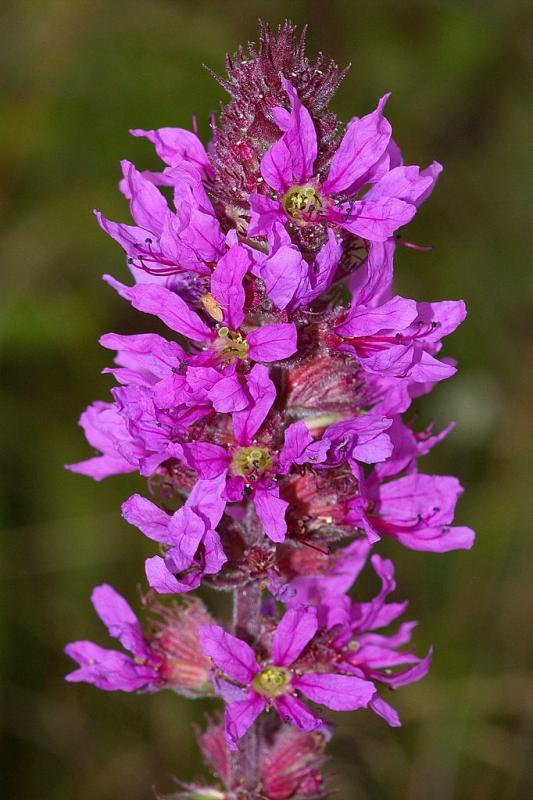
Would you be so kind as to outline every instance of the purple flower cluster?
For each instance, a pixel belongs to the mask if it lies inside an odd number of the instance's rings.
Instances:
[[[380,687],[395,688],[424,676],[432,655],[420,658],[407,648],[415,622],[389,630],[407,605],[386,600],[395,587],[393,564],[373,551],[384,535],[410,549],[439,552],[472,547],[474,533],[452,523],[461,488],[456,478],[419,472],[418,461],[450,431],[415,430],[403,417],[413,400],[456,371],[453,360],[441,355],[442,341],[466,317],[463,301],[420,302],[393,294],[393,262],[398,229],[410,221],[433,189],[442,166],[405,166],[384,111],[387,94],[368,115],[353,118],[342,130],[326,105],[342,75],[334,64],[310,64],[288,23],[275,33],[263,27],[260,49],[227,58],[230,101],[213,127],[212,143],[205,149],[196,133],[177,128],[131,131],[150,140],[163,164],[160,172],[142,172],[124,160],[120,188],[129,203],[133,224],[115,222],[96,212],[98,223],[124,250],[132,279],[125,284],[108,275],[104,279],[136,309],[157,318],[159,333],[102,336],[100,344],[116,353],[111,401],[93,403],[80,418],[88,440],[99,454],[69,468],[98,480],[120,473],[137,472],[148,479],[148,496],[133,494],[121,507],[125,519],[160,547],[144,566],[159,623],[145,634],[127,602],[107,585],[94,589],[93,604],[109,631],[133,656],[82,641],[68,645],[67,652],[80,666],[67,678],[121,691],[173,689],[195,696],[215,693],[225,701],[224,742],[217,722],[199,737],[200,745],[226,788],[214,796],[232,798],[238,785],[246,797],[321,797],[320,755],[330,730],[315,706],[338,710],[371,709],[393,726],[401,724],[395,710],[381,697]],[[185,595],[201,586],[234,591],[236,610],[233,632],[215,622],[201,603]],[[254,775],[246,777],[228,754],[260,717],[258,755],[251,757]],[[349,592],[368,561],[382,585],[374,600],[355,603]],[[304,772],[296,778],[281,757],[277,774],[271,752],[284,740]],[[172,607],[154,599],[156,595],[180,595]],[[262,713],[274,708],[279,722]]]

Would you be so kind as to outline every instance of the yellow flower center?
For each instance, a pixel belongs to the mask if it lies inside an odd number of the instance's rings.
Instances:
[[[269,666],[261,671],[254,679],[253,684],[256,691],[261,694],[271,698],[286,693],[289,684],[291,679],[291,675],[289,671],[281,667]]]
[[[258,475],[268,470],[272,465],[272,458],[267,449],[252,446],[240,448],[234,454],[231,465],[234,474],[242,476]]]
[[[249,346],[242,334],[234,331],[230,331],[227,326],[222,326],[218,332],[218,339],[215,343],[215,347],[224,361],[230,363],[238,359],[245,360],[247,357]]]
[[[306,218],[313,218],[322,207],[322,201],[315,187],[311,185],[292,186],[283,197],[282,202],[283,207],[288,216],[297,221],[306,221]]]

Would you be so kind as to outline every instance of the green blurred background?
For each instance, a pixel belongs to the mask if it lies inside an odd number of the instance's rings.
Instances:
[[[61,648],[72,638],[107,639],[88,604],[93,584],[109,580],[134,603],[144,558],[153,548],[119,518],[119,503],[143,483],[128,475],[99,484],[64,471],[63,465],[90,453],[75,420],[90,400],[106,397],[110,381],[99,373],[109,359],[96,340],[104,331],[133,332],[144,322],[99,279],[104,271],[125,277],[121,250],[98,230],[90,211],[97,206],[113,219],[127,219],[126,205],[117,192],[118,160],[126,156],[145,168],[155,163],[146,143],[128,137],[128,127],[188,126],[192,112],[203,122],[224,96],[201,63],[222,70],[225,51],[256,37],[258,16],[276,24],[288,15],[297,23],[309,23],[309,51],[323,50],[352,67],[333,104],[341,118],[368,112],[387,89],[394,92],[387,111],[408,162],[425,164],[436,157],[446,165],[436,192],[407,231],[409,240],[435,246],[429,255],[400,249],[397,259],[398,288],[421,299],[467,298],[470,317],[446,348],[460,359],[461,373],[418,404],[423,418],[456,419],[459,427],[431,458],[428,469],[459,474],[467,488],[457,519],[478,529],[478,544],[472,552],[437,556],[412,553],[386,543],[381,550],[396,559],[401,597],[411,597],[411,613],[422,620],[415,639],[420,653],[433,641],[437,652],[431,676],[394,696],[405,725],[394,731],[368,712],[342,716],[330,766],[343,800],[529,799],[533,796],[532,513],[533,286],[529,267],[532,222],[527,213],[527,174],[531,172],[531,40],[526,3],[441,1],[219,2],[160,0],[4,0],[0,12],[0,147],[2,254],[0,334],[3,379],[0,406],[3,541],[0,592],[5,699],[1,722],[5,760],[1,780],[7,800],[143,800],[172,787],[172,773],[190,780],[202,770],[189,723],[201,719],[207,707],[166,693],[148,697],[104,694],[87,685],[67,686],[62,679],[70,665]]]

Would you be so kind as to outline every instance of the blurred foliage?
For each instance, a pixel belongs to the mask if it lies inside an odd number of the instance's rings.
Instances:
[[[3,567],[0,582],[5,700],[0,726],[5,740],[2,786],[8,800],[145,800],[154,785],[170,790],[173,774],[189,780],[202,769],[188,723],[203,718],[204,706],[167,694],[146,697],[105,695],[88,686],[67,686],[62,679],[69,665],[61,647],[73,637],[107,641],[87,599],[95,582],[111,581],[133,601],[149,544],[119,518],[118,504],[143,483],[129,475],[98,484],[63,471],[62,464],[85,457],[89,451],[74,421],[85,405],[108,392],[109,380],[99,374],[109,358],[96,343],[105,331],[134,332],[147,324],[98,279],[102,271],[124,276],[122,253],[96,227],[90,210],[97,206],[112,218],[127,219],[126,208],[116,189],[118,160],[125,156],[146,167],[154,162],[147,144],[127,136],[128,127],[188,126],[194,111],[207,132],[206,118],[222,98],[222,91],[200,65],[222,70],[224,52],[256,36],[258,16],[277,24],[289,13],[297,24],[309,23],[309,47],[354,64],[333,105],[342,118],[367,112],[386,89],[394,91],[388,112],[408,162],[423,163],[437,157],[447,167],[436,192],[407,231],[409,240],[434,246],[429,255],[403,249],[397,256],[398,289],[423,299],[465,296],[471,315],[446,348],[460,359],[461,373],[418,405],[422,419],[457,420],[458,428],[430,459],[428,469],[459,474],[467,488],[458,519],[477,528],[480,538],[473,552],[434,556],[381,547],[398,564],[399,596],[410,596],[412,616],[422,620],[416,642],[421,653],[433,641],[437,652],[431,677],[394,696],[405,725],[394,731],[367,712],[342,716],[331,765],[341,788],[337,797],[365,800],[444,800],[473,798],[525,800],[533,796],[533,629],[531,625],[532,506],[533,290],[526,176],[531,174],[531,35],[526,4],[516,0],[402,0],[259,2],[185,0],[4,0],[0,9],[0,154],[2,238],[0,452],[5,475],[1,490]]]

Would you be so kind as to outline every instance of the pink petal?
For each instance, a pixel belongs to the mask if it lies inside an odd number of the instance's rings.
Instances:
[[[335,214],[334,219],[342,227],[351,232],[371,241],[385,241],[400,227],[410,222],[416,212],[415,206],[393,198],[382,198],[376,201],[356,201],[340,211],[340,215]]]
[[[247,334],[246,339],[249,346],[249,356],[253,361],[270,362],[284,359],[295,353],[297,348],[297,332],[294,323],[281,323],[279,324],[267,324],[253,330]]]
[[[145,641],[139,621],[126,600],[109,585],[104,584],[94,588],[91,596],[91,600],[98,615],[107,628],[111,636],[118,639],[124,647],[136,656],[146,657],[149,651]]]
[[[318,626],[316,609],[309,607],[293,609],[286,612],[279,623],[274,633],[272,645],[272,660],[275,665],[284,666],[289,666],[297,659],[303,650],[316,634]]]
[[[215,530],[207,530],[203,540],[203,554],[204,560],[203,573],[209,575],[214,574],[218,574],[222,567],[228,560],[223,548],[220,536]]]
[[[383,108],[390,95],[390,93],[381,98],[375,111],[361,118],[350,122],[339,146],[332,159],[328,177],[323,186],[325,194],[335,194],[350,187],[355,181],[366,173],[380,158],[386,149],[391,135],[391,125],[382,115]]]
[[[346,337],[366,337],[385,330],[400,332],[409,326],[417,317],[417,305],[415,301],[396,296],[381,305],[371,308],[356,304],[351,308],[345,321],[335,329],[336,333]]]
[[[387,173],[376,183],[372,186],[365,196],[365,200],[376,200],[382,197],[394,197],[416,205],[418,200],[434,183],[434,179],[429,175],[423,175],[418,166],[400,166],[391,170]]]
[[[215,478],[222,474],[228,467],[230,462],[230,456],[225,448],[220,445],[213,444],[206,442],[192,442],[179,445],[182,455],[181,457],[185,464],[196,471],[201,478],[207,480]]]
[[[258,274],[264,283],[268,297],[278,309],[284,309],[292,299],[300,283],[307,273],[309,268],[299,251],[291,246],[284,246],[279,249],[261,265]]]
[[[89,641],[79,641],[68,644],[65,649],[65,653],[80,664],[80,668],[68,674],[65,678],[68,682],[88,682],[103,690],[110,691],[135,691],[156,680],[157,676],[151,667],[136,664],[131,657],[117,651],[105,649]]]
[[[156,152],[160,159],[170,166],[177,164],[182,160],[189,161],[203,170],[208,174],[212,172],[206,150],[197,135],[185,129],[168,127],[164,127],[156,130],[131,129],[130,133],[137,137],[146,137],[155,147]]]
[[[285,513],[289,504],[284,500],[279,497],[279,487],[275,484],[270,486],[260,485],[256,487],[254,494],[254,505],[258,516],[263,526],[265,534],[274,542],[280,542],[284,541],[287,530],[287,525],[285,519]]]
[[[128,290],[128,296],[134,308],[156,316],[164,322],[168,327],[186,337],[196,341],[203,342],[211,340],[214,336],[213,332],[187,304],[183,299],[173,292],[162,286],[150,284],[151,285],[137,285]]]
[[[204,651],[213,661],[218,668],[231,678],[244,685],[249,685],[259,670],[257,661],[253,650],[246,642],[228,633],[221,627],[217,625],[206,625],[199,628],[200,641]]]
[[[165,220],[170,214],[167,202],[159,190],[149,181],[144,178],[129,161],[124,160],[121,163],[125,180],[129,190],[131,214],[137,225],[159,235],[162,233]]]
[[[167,562],[172,565],[172,572],[181,572],[190,566],[204,535],[206,531],[206,523],[186,504],[176,511],[169,520],[169,533],[173,546],[167,555]]]
[[[145,573],[150,587],[161,594],[172,594],[185,593],[198,588],[202,577],[198,574],[190,576],[189,580],[178,580],[170,571],[166,565],[164,559],[159,556],[155,556],[145,561]]]
[[[249,408],[233,413],[233,423],[235,438],[242,447],[248,445],[268,414],[276,397],[276,389],[269,376],[268,370],[265,366],[256,364],[247,376],[247,388],[254,403]]]
[[[171,517],[164,511],[147,499],[137,494],[130,497],[122,506],[122,515],[126,521],[138,528],[145,535],[149,538],[155,541],[166,544],[172,543],[168,528]]]
[[[308,111],[301,103],[295,90],[289,82],[282,76],[281,80],[283,87],[289,96],[291,107],[290,118],[285,115],[278,116],[285,128],[284,134],[267,152],[263,157],[260,166],[262,177],[273,188],[280,192],[284,192],[293,184],[303,183],[311,177],[315,160],[317,155],[317,139],[313,121]]]
[[[242,282],[245,274],[251,266],[251,258],[249,252],[243,246],[236,244],[220,259],[211,277],[211,293],[217,301],[224,314],[224,322],[230,329],[235,330],[239,328],[244,318],[244,307],[245,295]]]
[[[247,232],[249,236],[263,236],[268,234],[277,222],[286,222],[286,216],[279,201],[270,198],[264,195],[255,194],[251,194],[249,200],[251,215]]]
[[[152,236],[153,232],[144,228],[113,222],[102,215],[99,211],[95,210],[94,213],[101,228],[110,236],[122,246],[128,256],[134,257],[138,255],[138,245],[144,245],[146,239]]]
[[[245,387],[237,375],[224,378],[218,381],[208,393],[209,400],[211,401],[215,410],[225,413],[230,412],[240,411],[246,408],[250,405],[250,398],[246,391]]]
[[[224,716],[226,739],[230,750],[234,751],[238,750],[238,739],[242,737],[255,721],[260,714],[265,710],[267,703],[266,698],[254,692],[250,692],[246,699],[230,703],[226,708]]]
[[[399,716],[395,709],[380,697],[377,696],[370,702],[369,706],[374,712],[380,716],[392,727],[401,727],[401,722]]]
[[[274,699],[274,705],[280,717],[283,721],[308,732],[315,730],[323,724],[321,719],[314,715],[307,707],[304,703],[290,695],[283,695]]]
[[[367,707],[369,703],[375,694],[374,684],[354,676],[339,675],[331,673],[307,673],[302,676],[293,679],[293,686],[302,691],[307,698],[319,704],[325,705],[333,710],[355,710],[362,707]]]

